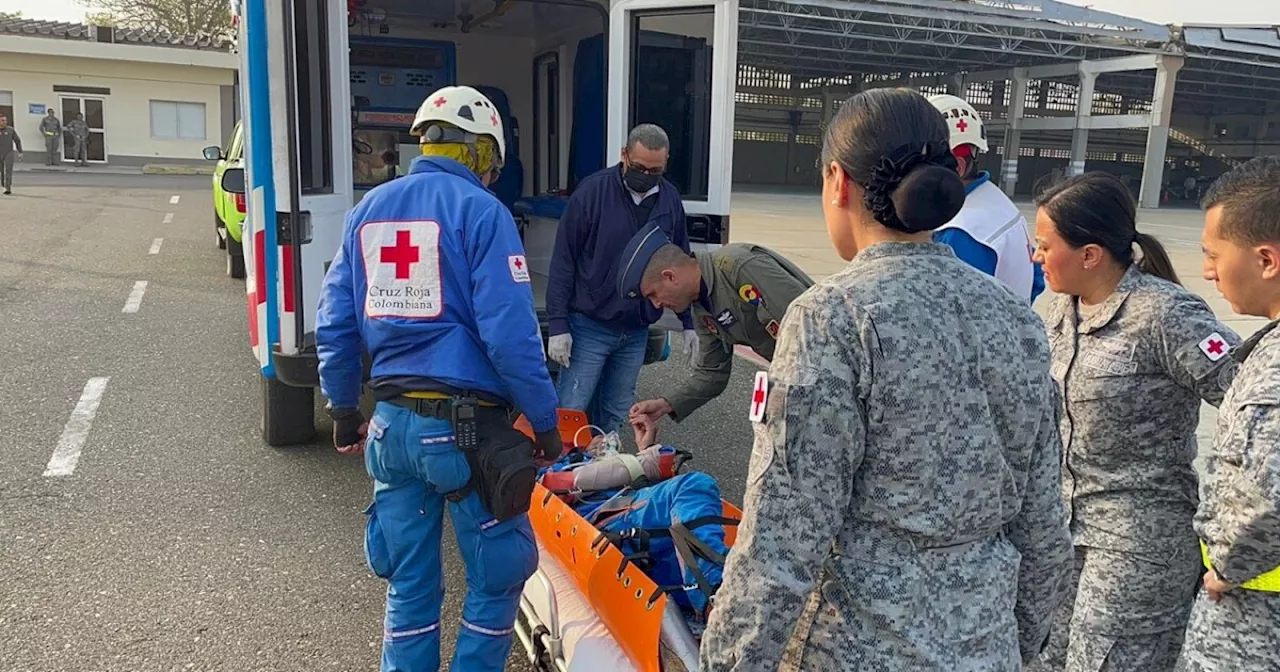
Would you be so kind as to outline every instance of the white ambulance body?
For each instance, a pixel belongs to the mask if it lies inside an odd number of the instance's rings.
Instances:
[[[368,189],[403,172],[418,150],[408,130],[415,109],[432,90],[451,83],[475,86],[489,95],[508,118],[508,162],[494,191],[512,210],[522,231],[541,318],[550,252],[568,188],[593,171],[617,162],[629,128],[640,122],[657,122],[669,132],[673,147],[668,176],[683,192],[691,239],[701,246],[727,243],[731,187],[738,0],[506,0],[472,17],[464,0],[242,0],[238,15],[248,211],[243,238],[250,340],[262,374],[262,426],[264,442],[274,446],[304,443],[314,438],[318,362],[314,342],[316,309],[324,274],[340,244],[346,214]],[[651,334],[650,362],[670,351],[665,330],[680,327],[670,313]]]

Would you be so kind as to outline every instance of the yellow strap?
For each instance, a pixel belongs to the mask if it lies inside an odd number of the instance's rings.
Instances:
[[[417,399],[442,400],[452,399],[451,395],[433,391],[411,391],[403,394],[405,397]],[[498,405],[482,400],[478,400],[478,405],[484,407],[495,407]]]
[[[1265,592],[1275,592],[1280,593],[1280,566],[1241,584],[1240,588]],[[1200,547],[1204,566],[1208,569],[1213,570],[1212,565],[1207,550],[1206,544],[1200,540]]]

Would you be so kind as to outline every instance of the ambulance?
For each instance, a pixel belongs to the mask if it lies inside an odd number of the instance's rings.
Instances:
[[[226,171],[227,190],[248,192],[243,236],[250,343],[261,373],[262,437],[271,446],[297,445],[314,439],[318,367],[314,331],[322,280],[340,244],[347,212],[373,187],[404,174],[419,150],[408,130],[418,105],[435,89],[448,85],[475,86],[492,100],[507,125],[507,162],[492,190],[513,213],[523,238],[545,336],[545,289],[556,227],[576,182],[619,159],[629,129],[640,122],[658,123],[668,132],[673,146],[667,176],[682,192],[691,240],[701,248],[728,242],[738,15],[736,0],[241,0],[235,6],[246,152],[244,172]],[[650,362],[669,352],[668,332],[681,326],[669,312],[651,332]]]

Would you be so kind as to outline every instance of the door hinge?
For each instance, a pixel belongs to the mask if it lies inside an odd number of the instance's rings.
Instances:
[[[277,212],[277,245],[307,244],[312,241],[312,226],[310,213],[305,211],[300,213],[282,212]]]

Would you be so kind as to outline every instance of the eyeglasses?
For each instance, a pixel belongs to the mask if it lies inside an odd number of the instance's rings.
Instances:
[[[644,174],[654,176],[662,176],[665,172],[665,167],[649,167],[630,161],[628,167],[631,170],[635,170]]]

